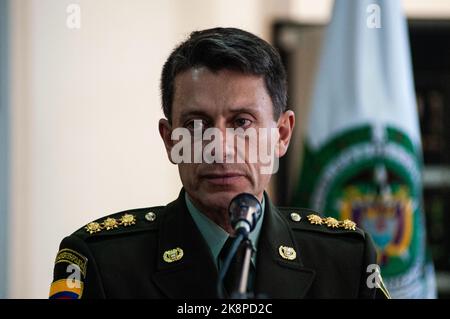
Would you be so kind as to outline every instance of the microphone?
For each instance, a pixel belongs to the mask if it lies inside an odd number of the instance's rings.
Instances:
[[[241,193],[233,198],[230,203],[229,208],[230,219],[231,225],[235,231],[236,235],[240,235],[242,234],[245,238],[254,229],[262,214],[262,210],[261,205],[259,201],[254,195],[247,193]]]
[[[239,285],[238,292],[229,292],[231,297],[241,299],[248,297],[246,292],[251,260],[251,255],[253,254],[252,243],[248,236],[250,232],[254,229],[262,214],[262,210],[261,205],[258,200],[254,195],[247,193],[241,193],[233,198],[230,203],[228,210],[230,215],[230,219],[231,225],[235,231],[236,236],[220,270],[217,285],[217,290],[219,298],[223,298],[223,283],[225,276],[228,271],[231,262],[241,245],[245,250],[244,259],[240,261],[241,273],[239,280]]]

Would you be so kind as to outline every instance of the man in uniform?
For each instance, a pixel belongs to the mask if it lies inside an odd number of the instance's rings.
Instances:
[[[252,295],[273,298],[364,298],[389,297],[377,270],[376,253],[370,236],[349,220],[339,221],[305,209],[275,207],[265,191],[272,175],[264,172],[262,160],[250,161],[247,155],[242,162],[210,161],[179,162],[176,158],[176,129],[204,132],[213,127],[225,135],[226,129],[255,129],[259,135],[260,129],[276,130],[276,139],[272,146],[274,158],[282,157],[287,151],[295,120],[294,113],[286,108],[287,91],[286,76],[279,55],[273,47],[253,34],[235,28],[215,28],[192,33],[188,39],[175,48],[164,65],[161,80],[162,106],[166,118],[159,121],[159,130],[170,161],[177,163],[183,187],[177,199],[165,206],[129,210],[104,217],[88,224],[63,240],[55,261],[54,278],[50,291],[50,298],[218,298],[217,281],[227,247],[234,234],[230,221],[228,209],[231,200],[240,193],[252,193],[262,204],[262,216],[250,236],[254,252],[251,261],[248,288]],[[221,142],[224,148],[222,153],[213,154],[225,158],[236,151],[225,138]],[[230,296],[232,289],[225,283],[224,296]]]

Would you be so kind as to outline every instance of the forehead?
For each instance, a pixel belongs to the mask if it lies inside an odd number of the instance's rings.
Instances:
[[[172,112],[174,119],[182,113],[193,111],[200,111],[213,114],[218,113],[225,113],[237,108],[252,108],[257,111],[266,112],[273,112],[271,99],[267,92],[263,76],[248,75],[237,71],[229,70],[222,70],[214,72],[205,67],[198,67],[189,69],[177,75],[175,79]]]

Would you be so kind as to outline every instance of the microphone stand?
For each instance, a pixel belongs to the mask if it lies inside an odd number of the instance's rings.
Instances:
[[[224,298],[223,291],[223,281],[230,265],[231,261],[235,255],[241,243],[245,246],[245,251],[241,274],[240,276],[238,290],[230,293],[230,297],[233,299],[249,299],[249,297],[254,298],[252,293],[250,297],[247,293],[247,288],[251,261],[251,257],[254,251],[251,240],[248,238],[248,234],[242,234],[242,233],[236,237],[233,243],[228,255],[226,256],[224,264],[219,274],[219,278],[217,284],[217,290],[219,298],[222,299]]]
[[[250,271],[251,259],[253,252],[253,248],[251,240],[246,236],[241,244],[245,245],[245,253],[242,268],[238,289],[238,290],[232,293],[231,296],[234,299],[249,299],[247,292],[249,273]]]
[[[233,258],[242,243],[245,247],[244,258],[239,279],[239,283],[238,290],[231,293],[230,296],[237,299],[248,299],[247,289],[252,255],[254,251],[252,243],[249,238],[249,234],[254,228],[262,214],[261,209],[261,205],[259,201],[254,195],[247,193],[241,193],[233,198],[230,203],[228,210],[230,214],[230,220],[231,224],[235,230],[237,236],[232,244],[231,248],[219,273],[219,277],[217,283],[217,291],[219,298],[224,298],[223,281]],[[254,297],[252,292],[250,298]]]

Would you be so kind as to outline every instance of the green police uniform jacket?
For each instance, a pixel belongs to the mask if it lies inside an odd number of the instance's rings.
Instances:
[[[50,298],[217,298],[216,285],[218,274],[207,245],[187,209],[183,189],[178,199],[165,206],[136,209],[111,215],[89,224],[63,240],[55,262],[54,279],[50,291]],[[311,210],[292,208],[275,208],[265,193],[266,206],[256,257],[255,295],[273,298],[366,298],[389,297],[381,281],[380,285],[366,284],[376,282],[369,278],[368,266],[376,263],[376,253],[370,236],[359,228],[353,228],[351,222],[345,223],[330,219],[320,218]]]

